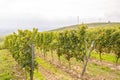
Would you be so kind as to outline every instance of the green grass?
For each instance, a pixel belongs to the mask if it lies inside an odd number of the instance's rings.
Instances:
[[[0,50],[0,80],[8,80],[16,78],[15,74],[14,73],[13,67],[15,67],[12,65],[16,65],[16,63],[11,56],[10,56],[8,51],[4,50]]]
[[[96,63],[89,63],[87,67],[86,76],[87,74],[90,78],[91,77],[95,78],[96,76],[96,80],[97,79],[101,77],[105,79],[106,80],[119,80],[120,78],[120,71],[112,70],[108,67],[95,64]]]
[[[115,63],[116,61],[116,56],[113,54],[106,53],[102,54],[102,60],[106,62]],[[99,53],[98,53],[94,51],[91,53],[91,58],[93,58],[99,60],[100,58],[99,57]],[[119,58],[118,64],[120,64],[120,60]]]
[[[36,60],[38,63],[39,64],[40,64],[46,69],[52,72],[56,75],[58,76],[62,76],[62,80],[71,80],[71,77],[66,73],[57,68],[53,65],[41,58],[37,57]]]
[[[14,60],[9,51],[4,49],[5,50],[0,50],[0,80],[21,80],[25,79],[25,70],[24,72],[21,68],[20,70],[20,67],[15,60]],[[35,69],[34,74],[34,79],[37,80],[45,80],[45,79],[41,73],[36,71]],[[29,80],[29,73],[27,77],[28,77],[28,80]]]
[[[120,23],[89,23],[86,25],[90,28],[95,27],[101,27],[112,26],[113,27],[120,26]],[[81,24],[77,25],[74,25],[62,27],[57,29],[51,30],[52,31],[60,31],[73,29],[77,29],[77,26],[80,26]]]
[[[39,64],[43,65],[42,66],[55,73],[58,71],[57,68],[56,68],[52,65],[51,65],[43,59],[42,58],[38,58],[37,56],[36,60],[38,63]]]
[[[95,75],[101,74],[105,74],[111,72],[111,69],[108,67],[98,65],[94,63],[91,64],[90,62],[88,65],[88,71],[90,71],[90,74]]]
[[[36,70],[34,72],[34,79],[37,80],[46,80],[43,75],[43,74],[39,72]]]
[[[101,80],[102,78],[106,80],[119,80],[120,78],[120,71],[118,70],[112,70],[111,68],[104,65],[99,65],[95,63],[92,63],[88,62],[87,70],[86,71],[85,76],[87,76],[89,78],[94,78],[95,80],[99,80],[97,79]],[[83,67],[83,66],[82,62],[78,61],[76,61],[73,57],[71,60],[72,68],[71,66],[72,70],[75,66],[79,66],[80,67],[79,70],[75,70],[79,73],[77,74],[81,74]],[[115,63],[115,55],[109,54],[104,54],[103,57],[103,61]],[[99,59],[99,54],[97,54],[94,52],[92,52],[91,57],[92,58],[100,60]],[[63,55],[62,57],[61,55],[61,61],[65,63],[63,64],[68,67],[68,62]],[[43,64],[44,64],[45,67],[48,67],[48,69],[52,69],[51,68],[48,63],[49,62],[47,62],[43,60],[44,63],[40,63]],[[50,61],[51,57],[51,55],[48,51],[47,55],[47,59],[49,59]],[[56,60],[58,60],[56,53],[54,53],[54,60],[58,61]],[[41,59],[38,61],[43,61]],[[52,70],[50,70],[54,72],[56,71]],[[53,64],[52,66],[54,67]]]

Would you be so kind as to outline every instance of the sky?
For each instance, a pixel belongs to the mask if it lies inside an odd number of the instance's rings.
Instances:
[[[77,19],[79,15],[79,23],[85,22],[83,23],[100,22],[105,22],[109,21],[114,22],[120,22],[120,0],[0,0],[0,33],[6,32],[15,31],[18,29],[31,29],[34,27],[38,28],[41,31],[45,31],[61,27],[69,25],[74,25],[78,23]]]

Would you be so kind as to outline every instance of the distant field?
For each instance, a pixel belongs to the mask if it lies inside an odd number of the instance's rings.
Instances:
[[[104,27],[108,26],[115,27],[119,25],[120,27],[120,23],[89,23],[86,25],[90,28],[95,27]],[[79,25],[75,25],[67,26],[60,28],[52,30],[50,31],[59,31],[71,29],[75,29],[78,28],[76,27],[81,25],[80,23]]]

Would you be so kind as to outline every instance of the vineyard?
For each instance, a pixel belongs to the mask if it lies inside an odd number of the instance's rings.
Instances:
[[[120,67],[119,69],[120,61],[120,26],[113,26],[107,25],[104,27],[99,27],[89,28],[87,25],[83,24],[81,25],[77,25],[75,29],[66,30],[58,31],[39,32],[38,29],[33,28],[33,31],[27,30],[18,30],[18,32],[9,35],[5,37],[4,43],[1,47],[2,49],[7,50],[17,63],[24,75],[22,80],[73,80],[82,80],[80,79],[87,80],[119,80],[120,78]]]

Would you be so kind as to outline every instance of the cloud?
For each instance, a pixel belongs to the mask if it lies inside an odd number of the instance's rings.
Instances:
[[[104,21],[112,20],[113,21],[120,21],[120,12],[119,8],[120,6],[120,0],[0,0],[0,28],[10,29],[10,27],[13,28],[17,29],[20,28],[31,28],[35,26],[36,27],[40,28],[41,32],[42,31],[59,27],[67,25],[72,25],[77,23],[77,16],[81,17],[80,18],[80,23],[83,22],[96,22],[100,20],[100,19]]]

